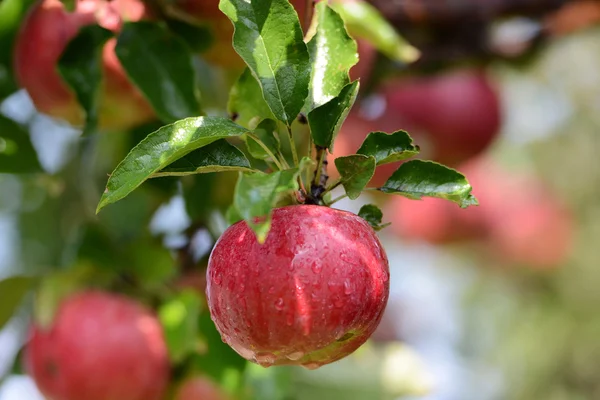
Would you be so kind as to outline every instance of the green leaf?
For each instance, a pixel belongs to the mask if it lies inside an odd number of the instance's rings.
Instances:
[[[355,41],[347,34],[344,22],[339,15],[324,2],[320,2],[315,5],[315,17],[318,24],[314,35],[308,44],[312,68],[310,90],[308,100],[308,111],[324,104],[340,94],[341,90],[350,82],[349,73],[350,68],[358,62],[357,46]]]
[[[185,42],[192,51],[198,53],[208,50],[214,43],[214,38],[210,29],[206,26],[202,26],[194,24],[190,24],[176,19],[166,19],[165,21],[170,31],[172,32]]]
[[[253,133],[274,154],[278,153],[281,145],[277,131],[277,122],[273,120],[267,119],[261,122],[256,128]],[[255,158],[263,160],[267,160],[271,158],[263,148],[254,140],[250,137],[246,137],[246,142],[249,153]]]
[[[247,67],[232,88],[230,92],[228,104],[228,112],[237,123],[252,130],[256,128],[257,124],[264,119],[276,119],[262,96],[262,90],[258,82]]]
[[[375,231],[379,231],[386,227],[390,225],[390,223],[382,224],[383,214],[381,210],[376,205],[370,204],[362,206],[358,213],[359,216],[367,221]]]
[[[244,135],[248,130],[225,118],[217,117],[197,117],[185,119],[163,127],[150,134],[131,150],[122,162],[118,165],[109,178],[106,189],[97,208],[97,212],[106,205],[113,203],[125,197],[154,174],[164,168],[193,151],[221,139]]]
[[[158,310],[158,316],[163,328],[164,333],[171,360],[175,363],[181,362],[188,355],[197,350],[198,346],[198,321],[202,305],[202,300],[195,292],[187,290],[181,293],[160,306]]]
[[[263,244],[270,228],[271,219],[270,212],[281,196],[287,193],[295,191],[299,188],[297,180],[298,172],[298,168],[294,168],[289,170],[277,171],[270,174],[260,173],[241,173],[237,183],[234,198],[234,205],[239,213],[255,233],[259,242]]]
[[[359,89],[359,81],[354,81],[343,88],[339,95],[335,97],[328,102],[312,110],[307,116],[313,139],[315,145],[325,148],[329,148],[332,152],[335,138],[354,103]]]
[[[33,286],[37,278],[24,276],[14,276],[0,281],[0,291],[2,299],[0,303],[0,330],[9,321],[27,293]]]
[[[378,166],[384,164],[400,161],[414,156],[418,154],[420,150],[418,146],[413,144],[413,140],[407,132],[401,130],[390,134],[383,132],[371,132],[365,139],[363,143],[356,153],[359,154],[374,156]]]
[[[90,25],[81,28],[76,37],[69,42],[59,61],[58,68],[59,72],[74,92],[80,104],[86,113],[84,134],[91,133],[96,129],[98,121],[99,91],[102,79],[102,52],[104,44],[113,36],[112,32],[97,25]]]
[[[359,197],[362,191],[370,181],[374,174],[376,166],[376,162],[375,157],[363,155],[355,154],[349,156],[339,157],[335,159],[335,164],[340,176],[341,182],[347,194],[350,199],[355,199]]]
[[[168,31],[163,25],[151,22],[142,21],[125,23],[118,39],[115,51],[122,65],[131,79],[146,97],[162,121],[171,122],[184,118],[198,115],[200,111],[191,51],[181,39]]]
[[[374,6],[363,0],[355,1],[336,1],[331,5],[342,17],[351,35],[357,37],[365,39],[377,49],[391,59],[405,63],[409,63],[417,60],[420,55],[419,51],[406,42],[396,31],[392,25],[386,20]]]
[[[29,133],[15,122],[1,115],[0,116],[0,173],[26,173],[41,172],[42,170],[37,157],[37,154],[31,143]]]
[[[399,194],[411,199],[419,200],[423,197],[435,197],[449,200],[455,202],[462,208],[474,205],[479,205],[477,199],[471,194],[472,188],[465,177],[455,170],[431,161],[414,160],[402,164],[391,176],[381,189],[382,192]]]
[[[296,118],[304,104],[308,91],[310,76],[310,65],[307,47],[303,40],[303,35],[298,16],[288,0],[256,0],[251,2],[246,0],[221,0],[219,6],[232,22],[235,28],[233,43],[234,48],[246,63],[262,87],[263,97],[276,118],[290,125]]]
[[[159,172],[155,173],[152,177],[173,176],[182,176],[202,173],[206,173],[228,171],[252,171],[251,165],[245,155],[236,147],[227,142],[224,138],[190,153],[164,168]]]

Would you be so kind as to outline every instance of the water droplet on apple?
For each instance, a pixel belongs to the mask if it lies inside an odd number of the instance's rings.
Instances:
[[[268,367],[272,366],[275,362],[277,358],[274,354],[268,353],[257,353],[254,358],[256,362],[260,365],[264,367]]]
[[[318,274],[320,273],[322,269],[322,265],[320,261],[315,261],[311,267],[313,273]]]
[[[301,359],[304,355],[305,354],[301,351],[297,351],[289,354],[286,356],[289,360],[295,361]]]
[[[301,366],[309,370],[314,370],[320,367],[321,365],[318,363],[312,362],[314,363],[310,363],[304,364]]]
[[[274,294],[275,292],[275,287],[273,286],[271,286],[268,291],[269,294]]]
[[[387,282],[389,278],[389,277],[388,273],[384,272],[383,275],[383,282]]]
[[[215,274],[213,278],[214,283],[218,286],[220,286],[222,282],[222,276],[219,274]]]
[[[339,274],[340,271],[338,267],[337,267],[333,269],[333,274],[337,274],[335,275]]]
[[[284,306],[284,302],[283,298],[278,298],[275,303],[275,308],[280,311],[283,310]]]
[[[344,292],[346,295],[350,295],[353,291],[352,285],[350,281],[347,278],[344,283]]]

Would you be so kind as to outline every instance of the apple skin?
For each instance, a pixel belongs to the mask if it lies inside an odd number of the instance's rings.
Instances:
[[[183,383],[177,390],[174,400],[230,400],[230,397],[224,393],[222,389],[214,382],[208,378],[203,376],[197,376],[184,381]]]
[[[85,113],[78,103],[74,93],[60,75],[57,69],[58,60],[71,39],[75,37],[81,27],[96,23],[105,28],[117,32],[125,20],[138,21],[147,15],[145,5],[139,0],[82,0],[77,2],[76,9],[73,13],[67,12],[60,0],[42,0],[33,6],[23,24],[15,44],[14,65],[17,79],[20,85],[27,90],[38,111],[66,121],[76,126],[83,125]],[[128,79],[114,51],[117,39],[113,38],[106,43],[103,49],[103,78],[99,116],[99,128],[110,130],[128,129],[152,119],[154,114],[149,104]]]
[[[459,69],[432,76],[397,79],[386,82],[370,101],[356,106],[344,124],[335,144],[334,155],[339,156],[351,154],[357,150],[366,136],[373,131],[380,131],[391,133],[397,130],[407,130],[421,148],[420,158],[433,160],[449,166],[454,167],[484,152],[496,138],[501,124],[501,106],[494,87],[484,71],[477,69]],[[379,167],[370,185],[381,186],[400,164],[395,163]]]
[[[444,244],[466,242],[480,242],[497,259],[504,263],[528,265],[533,268],[546,269],[560,265],[569,255],[572,249],[573,225],[571,216],[566,207],[552,192],[533,176],[511,174],[487,160],[475,160],[459,167],[460,171],[466,175],[473,187],[473,193],[479,200],[480,206],[461,209],[452,203],[440,199],[428,198],[418,201],[410,200],[396,195],[386,204],[385,213],[392,221],[391,230],[405,239],[429,242],[433,244]]]
[[[212,318],[224,341],[245,358],[266,367],[273,365],[301,365],[309,369],[314,369],[342,358],[353,352],[367,340],[379,324],[389,296],[389,269],[387,257],[374,231],[362,218],[350,213],[321,206],[298,205],[273,209],[271,230],[264,244],[259,244],[255,235],[244,221],[239,222],[230,227],[219,239],[210,257],[207,275],[207,299]]]
[[[161,400],[165,392],[170,374],[167,350],[160,324],[154,315],[136,302],[120,295],[96,291],[87,291],[69,297],[61,303],[51,327],[34,326],[31,339],[25,348],[25,367],[45,396],[54,400]]]

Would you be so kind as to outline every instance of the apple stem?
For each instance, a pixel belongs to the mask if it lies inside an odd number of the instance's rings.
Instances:
[[[256,142],[266,153],[272,160],[279,169],[280,170],[284,170],[283,166],[278,159],[271,151],[258,137],[253,134],[249,133],[246,133],[246,136],[250,138]]]
[[[298,166],[299,164],[297,151],[293,136],[293,133],[290,125],[287,125],[288,136],[290,141],[290,145],[294,163],[294,166]]]

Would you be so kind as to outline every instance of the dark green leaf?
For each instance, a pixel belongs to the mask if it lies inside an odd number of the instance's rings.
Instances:
[[[185,119],[163,127],[149,135],[130,151],[124,160],[118,165],[109,178],[106,189],[97,208],[97,212],[108,204],[116,202],[126,196],[154,174],[164,168],[193,151],[221,139],[243,135],[248,130],[235,124],[228,119],[219,117],[198,117]]]
[[[11,318],[26,294],[33,286],[36,281],[36,278],[24,276],[15,276],[0,281],[0,291],[2,300],[0,303],[0,330]]]
[[[434,162],[430,161],[413,160],[405,163],[400,166],[388,180],[380,190],[386,193],[394,193],[402,195],[408,198],[417,200],[423,197],[435,197],[449,200],[457,203],[460,207],[465,208],[472,205],[478,205],[477,199],[471,194],[472,188],[465,177],[457,171]]]
[[[122,65],[131,79],[146,97],[162,121],[171,122],[184,118],[198,115],[200,111],[191,51],[182,40],[168,31],[163,25],[145,21],[140,22],[129,22],[125,24],[119,36],[115,51]]]
[[[326,103],[340,94],[341,90],[350,82],[349,73],[350,68],[358,62],[357,46],[355,41],[348,36],[343,21],[337,13],[327,5],[327,2],[321,2],[315,5],[315,16],[318,23],[316,32],[308,44],[312,68],[311,80],[309,96],[307,100],[309,111]]]
[[[279,136],[277,132],[277,122],[273,120],[267,119],[261,122],[253,132],[256,137],[262,141],[273,154],[277,154],[280,149],[280,143]],[[263,160],[267,160],[271,158],[267,153],[256,141],[249,137],[247,137],[246,141],[249,153],[255,158]]]
[[[354,103],[359,90],[359,82],[356,81],[345,86],[342,90],[339,95],[332,99],[328,102],[311,111],[308,115],[309,124],[314,143],[318,146],[328,148],[333,151],[334,142],[335,138]]]
[[[371,225],[374,230],[379,231],[384,228],[390,225],[390,223],[382,224],[383,214],[381,210],[376,205],[368,204],[361,207],[359,211],[358,215],[367,221]]]
[[[366,138],[357,152],[359,154],[374,156],[378,166],[384,164],[400,161],[414,156],[419,153],[419,147],[413,144],[413,139],[404,131],[397,131],[391,134],[383,132],[371,132]]]
[[[377,49],[393,60],[407,63],[415,61],[420,55],[419,51],[406,42],[396,31],[392,25],[386,20],[374,6],[363,0],[356,1],[344,1],[334,2],[332,6],[342,17],[351,35],[365,39]]]
[[[198,346],[198,321],[202,304],[202,300],[197,294],[192,291],[184,291],[160,306],[158,312],[158,316],[163,328],[164,333],[171,360],[175,363],[181,362],[188,355],[197,350]]]
[[[181,158],[153,175],[153,177],[170,176],[182,176],[194,174],[205,173],[228,171],[251,171],[252,169],[248,160],[244,154],[234,146],[228,143],[224,138],[194,151]]]
[[[373,176],[376,168],[376,162],[374,156],[368,156],[356,154],[348,156],[335,158],[335,164],[340,176],[341,182],[347,194],[350,199],[355,199],[359,197],[361,193]]]
[[[250,129],[255,129],[258,123],[264,119],[276,119],[263,97],[261,87],[248,68],[246,68],[231,90],[228,103],[228,112],[239,125],[246,127]]]
[[[270,214],[271,210],[276,204],[280,197],[288,193],[298,190],[298,183],[297,181],[298,171],[297,167],[292,169],[274,172],[270,174],[260,173],[241,173],[236,188],[234,199],[234,205],[243,218],[254,231],[259,242],[263,243],[267,236],[270,227],[271,219]]]
[[[303,35],[298,16],[288,0],[262,0],[249,2],[245,0],[221,0],[219,7],[229,17],[235,28],[233,43],[235,50],[247,64],[262,88],[263,96],[276,118],[290,125],[296,119],[307,97],[310,78],[310,65],[307,47],[303,40]]]
[[[70,12],[73,12],[76,8],[76,0],[61,0],[61,1],[64,5],[65,9]]]
[[[0,115],[0,173],[26,173],[39,172],[42,170],[37,157],[37,154],[30,141],[30,137],[27,131],[13,121]]]
[[[69,42],[59,61],[58,68],[59,72],[75,93],[80,104],[86,113],[86,118],[84,134],[93,132],[97,128],[98,119],[99,91],[102,79],[102,49],[107,40],[113,36],[112,32],[97,25],[83,26],[76,37]]]
[[[210,48],[214,43],[214,38],[210,29],[206,26],[194,25],[183,22],[179,20],[169,19],[166,22],[170,30],[186,43],[193,52],[203,52]]]

